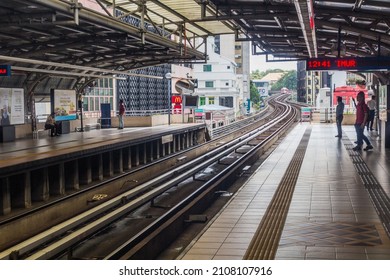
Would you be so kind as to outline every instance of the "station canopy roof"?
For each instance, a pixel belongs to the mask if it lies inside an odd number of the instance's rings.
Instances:
[[[340,56],[365,56],[388,55],[390,51],[390,1],[386,0],[206,0],[158,0],[145,1],[148,18],[156,24],[160,26],[165,24],[167,28],[174,29],[183,26],[188,38],[210,35],[227,34],[236,34],[236,41],[251,41],[254,54],[272,55],[276,60],[281,59],[292,60],[327,56],[336,57],[340,49]],[[114,4],[124,11],[139,16],[142,12],[137,3],[143,1],[115,0],[107,0],[102,2]]]
[[[248,41],[252,43],[252,54],[271,55],[273,60],[299,60],[311,57],[361,56],[390,56],[390,1],[385,0],[206,0],[79,0],[0,0],[0,64],[12,64],[13,70],[28,73],[67,76],[97,77],[103,75],[126,73],[131,70],[167,63],[197,63],[206,61],[207,54],[200,50],[206,37],[221,34],[234,34],[237,41]]]

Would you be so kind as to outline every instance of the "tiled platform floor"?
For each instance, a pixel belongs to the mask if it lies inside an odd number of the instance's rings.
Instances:
[[[302,260],[307,259],[329,260],[346,259],[390,259],[390,240],[386,233],[342,140],[335,138],[336,128],[334,124],[314,124],[302,123],[295,127],[256,172],[210,224],[204,232],[198,236],[178,259],[218,260],[227,259],[242,259],[284,173],[307,127],[312,126],[310,138],[293,196],[286,221],[276,254],[275,259],[285,260],[294,259]],[[375,149],[368,152],[362,151],[362,157],[385,191],[389,196],[390,190],[388,169],[389,156],[374,133],[370,136]],[[344,134],[352,142],[357,139],[353,126],[343,126]]]

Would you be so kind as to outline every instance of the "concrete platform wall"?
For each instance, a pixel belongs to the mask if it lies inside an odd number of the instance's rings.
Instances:
[[[155,126],[164,125],[168,124],[168,115],[154,115],[152,116],[125,116],[124,121],[125,127],[150,127]],[[28,123],[20,125],[15,125],[15,138],[18,139],[28,138],[32,138],[32,130],[31,123]],[[171,114],[170,120],[172,124],[179,123],[183,123],[184,118],[184,123],[188,123],[188,115],[184,115],[184,117],[180,114]],[[75,132],[77,128],[81,127],[81,119],[70,120],[70,131]],[[99,118],[95,117],[90,118],[83,118],[83,125],[91,124],[95,124],[100,122]],[[118,117],[111,117],[111,127],[118,127],[119,122]],[[37,129],[44,129],[44,122],[40,122],[42,123],[37,123]]]

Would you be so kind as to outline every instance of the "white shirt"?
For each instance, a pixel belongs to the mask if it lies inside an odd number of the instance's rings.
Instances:
[[[369,106],[369,110],[375,110],[376,108],[376,101],[374,100],[369,100],[367,103],[368,108]]]

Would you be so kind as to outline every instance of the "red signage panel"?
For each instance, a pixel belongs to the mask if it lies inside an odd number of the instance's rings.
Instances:
[[[182,102],[182,96],[178,95],[174,95],[170,98],[172,98],[172,103],[179,104],[183,103]]]
[[[326,71],[331,70],[348,71],[348,70],[352,71],[367,70],[365,71],[374,70],[390,70],[390,57],[347,57],[343,58],[312,58],[306,60],[306,71]]]
[[[11,66],[9,65],[0,65],[0,76],[11,76]]]

